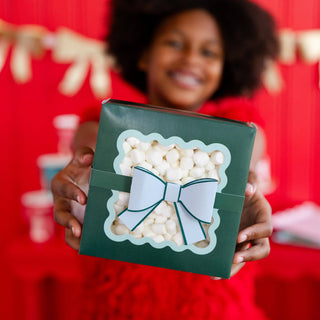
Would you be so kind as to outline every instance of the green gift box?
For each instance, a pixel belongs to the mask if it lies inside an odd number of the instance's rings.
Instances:
[[[229,278],[231,269],[244,199],[245,190],[256,129],[254,125],[242,122],[223,119],[190,112],[113,100],[107,100],[102,105],[97,142],[92,170],[80,248],[81,254],[221,277]]]

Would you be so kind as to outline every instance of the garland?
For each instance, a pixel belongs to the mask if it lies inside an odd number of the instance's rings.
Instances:
[[[103,41],[89,38],[63,27],[52,33],[43,26],[33,25],[27,25],[17,26],[0,20],[0,73],[6,61],[10,58],[10,69],[16,83],[22,84],[32,80],[31,59],[41,59],[47,51],[51,51],[53,61],[57,63],[66,63],[70,64],[58,86],[58,90],[63,94],[69,96],[75,95],[81,88],[90,70],[90,86],[93,93],[97,98],[104,98],[111,93],[110,69],[113,64],[113,58],[106,54],[107,44]],[[263,84],[269,93],[274,94],[280,92],[284,85],[278,63],[287,65],[294,64],[297,58],[297,52],[304,63],[315,63],[320,61],[320,29],[315,29],[297,32],[290,29],[279,30],[280,54],[278,62],[266,62],[266,70],[263,76]],[[9,51],[12,46],[12,52],[8,59]]]

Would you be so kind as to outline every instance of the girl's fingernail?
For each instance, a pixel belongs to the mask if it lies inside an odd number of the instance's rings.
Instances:
[[[72,227],[72,232],[73,236],[77,237],[78,239],[80,237],[81,231],[78,229],[74,227]]]
[[[244,234],[238,237],[240,238],[238,240],[240,243],[246,241],[248,237],[246,237],[248,236]]]
[[[246,191],[250,193],[253,193],[254,192],[254,188],[252,184],[251,183],[247,183],[246,187]]]
[[[237,256],[236,262],[239,263],[243,262],[244,260],[245,259],[241,256],[239,256],[238,258]]]

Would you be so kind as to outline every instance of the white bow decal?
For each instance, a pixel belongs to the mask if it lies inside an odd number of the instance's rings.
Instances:
[[[134,230],[163,200],[173,202],[176,210],[185,244],[191,244],[205,239],[206,237],[200,222],[211,224],[213,208],[218,181],[214,179],[208,178],[198,179],[181,186],[177,184],[164,181],[145,168],[139,167],[134,167],[128,208],[119,214],[119,217],[130,230]]]

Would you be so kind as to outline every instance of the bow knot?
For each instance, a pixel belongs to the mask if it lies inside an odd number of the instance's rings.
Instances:
[[[176,202],[178,203],[181,190],[181,186],[179,184],[167,182],[164,194],[164,197],[163,197],[165,201]]]
[[[133,175],[130,193],[128,208],[119,214],[119,218],[125,223],[130,230],[134,230],[162,201],[168,201],[173,202],[177,213],[185,244],[191,244],[205,239],[206,236],[202,227],[201,222],[206,223],[211,223],[213,208],[218,180],[208,178],[198,179],[181,186],[177,184],[164,181],[145,168],[139,167],[135,167],[133,171]]]

